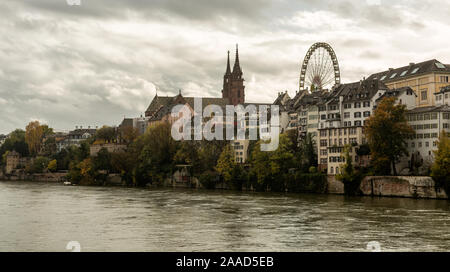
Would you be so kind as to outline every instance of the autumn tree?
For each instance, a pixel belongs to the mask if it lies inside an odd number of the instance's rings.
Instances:
[[[434,152],[435,158],[434,163],[431,170],[431,175],[438,185],[444,188],[446,192],[450,195],[450,139],[448,135],[443,131],[440,136],[438,144],[438,149]]]
[[[51,160],[48,165],[47,167],[50,172],[55,172],[57,169],[57,160]]]
[[[139,131],[138,129],[131,126],[127,126],[120,129],[120,133],[121,139],[124,143],[129,144],[130,144],[133,142],[137,139],[139,135]]]
[[[408,125],[406,118],[406,106],[401,104],[396,104],[396,97],[389,97],[383,99],[378,105],[372,116],[368,118],[365,128],[365,133],[370,147],[371,153],[372,164],[376,173],[381,174],[390,174],[392,169],[393,175],[397,175],[396,164],[401,157],[405,155],[408,156],[406,145],[406,140],[413,132],[412,128]]]
[[[34,121],[29,123],[26,127],[25,141],[27,143],[30,154],[35,155],[40,151],[41,145],[44,135],[44,127],[40,125],[39,121]]]

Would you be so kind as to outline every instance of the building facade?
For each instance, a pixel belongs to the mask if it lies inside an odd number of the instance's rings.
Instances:
[[[404,87],[410,87],[416,94],[416,107],[427,107],[436,105],[436,98],[435,93],[439,93],[442,87],[449,85],[450,71],[450,65],[441,63],[440,61],[434,59],[420,63],[411,63],[407,66],[394,69],[395,68],[390,68],[389,70],[371,75],[368,79],[377,79],[382,81],[389,89],[396,89]]]

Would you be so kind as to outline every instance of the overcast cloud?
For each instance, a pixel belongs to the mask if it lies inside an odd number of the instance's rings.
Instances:
[[[287,90],[293,96],[298,87],[299,67],[309,46],[318,41],[328,42],[332,45],[339,59],[343,83],[352,82],[376,72],[434,58],[450,64],[450,3],[446,1],[398,1],[376,0],[359,1],[325,0],[314,1],[304,0],[254,0],[250,1],[232,0],[134,0],[81,0],[81,6],[68,6],[65,0],[2,0],[0,7],[0,133],[7,133],[16,128],[24,128],[30,120],[40,120],[59,130],[69,130],[77,126],[118,125],[124,116],[135,117],[143,113],[158,89],[158,95],[175,95],[180,88],[185,95],[220,96],[223,74],[225,70],[227,49],[234,53],[235,44],[239,43],[241,65],[246,79],[246,95],[249,102],[271,102],[276,98],[277,92]]]

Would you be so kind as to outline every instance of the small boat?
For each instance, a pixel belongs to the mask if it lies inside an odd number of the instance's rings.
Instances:
[[[67,181],[63,183],[63,184],[67,186],[68,185],[72,185],[71,182]]]

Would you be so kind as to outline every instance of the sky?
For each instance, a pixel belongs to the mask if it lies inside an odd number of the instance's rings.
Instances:
[[[5,134],[34,120],[47,124],[58,131],[67,131],[79,126],[119,125],[124,117],[138,117],[143,113],[155,95],[177,95],[180,89],[185,96],[220,97],[228,49],[234,63],[235,44],[239,43],[240,61],[245,80],[247,102],[273,102],[279,92],[287,90],[292,97],[298,89],[300,66],[309,47],[316,42],[327,42],[334,48],[340,64],[342,83],[357,81],[374,73],[431,59],[437,59],[445,64],[450,64],[450,2],[431,0],[410,1],[392,0],[345,1],[341,0],[254,0],[250,1],[232,0],[80,0],[80,5],[68,5],[79,0],[1,0],[0,5],[0,132]]]

